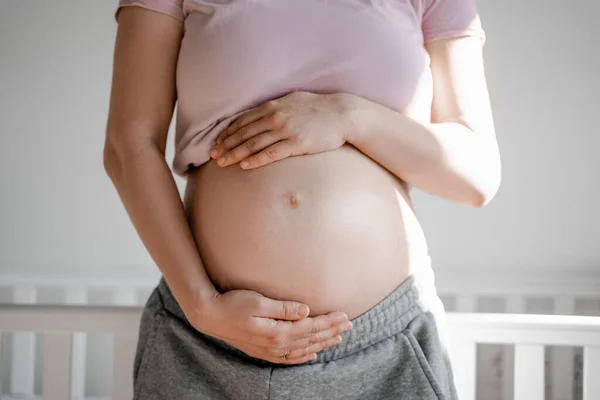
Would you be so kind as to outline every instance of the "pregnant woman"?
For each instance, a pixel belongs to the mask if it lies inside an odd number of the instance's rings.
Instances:
[[[411,186],[452,201],[480,208],[491,200],[500,184],[500,162],[483,65],[482,48],[486,38],[472,0],[120,0],[117,10],[118,25],[104,164],[142,241],[163,275],[149,299],[142,316],[134,370],[134,393],[136,399],[232,399],[237,400],[278,399],[457,399],[445,332],[444,309],[436,293],[426,242],[409,195]],[[186,179],[185,196],[180,197],[165,155],[167,133],[177,103],[173,171]]]

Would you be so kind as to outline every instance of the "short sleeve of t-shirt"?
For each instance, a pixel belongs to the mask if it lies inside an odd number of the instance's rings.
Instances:
[[[184,20],[183,5],[182,6],[183,0],[120,0],[114,15],[117,21],[120,8],[128,6],[137,6],[162,13],[173,17],[182,21]]]
[[[416,2],[420,8],[419,12],[421,17],[421,25],[423,33],[424,43],[438,39],[467,35],[479,37],[483,45],[486,41],[486,36],[484,31],[477,11],[476,0],[417,0]]]

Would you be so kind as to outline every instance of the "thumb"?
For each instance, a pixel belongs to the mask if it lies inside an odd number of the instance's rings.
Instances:
[[[287,320],[298,320],[307,317],[309,314],[309,307],[305,304],[292,301],[281,301],[270,299],[264,296],[261,300],[259,315],[256,316]]]

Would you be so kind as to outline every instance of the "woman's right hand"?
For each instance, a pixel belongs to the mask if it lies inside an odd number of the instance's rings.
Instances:
[[[309,309],[307,305],[291,301],[281,301],[270,299],[257,292],[248,290],[233,290],[220,294],[216,294],[199,309],[186,313],[186,317],[198,331],[226,342],[253,357],[280,364],[298,364],[316,359],[316,353],[340,343],[342,339],[340,334],[351,329],[352,325],[346,313],[338,311],[315,317],[308,317]],[[281,357],[287,353],[286,359]]]

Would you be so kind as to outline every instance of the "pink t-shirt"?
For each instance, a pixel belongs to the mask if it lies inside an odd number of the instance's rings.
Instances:
[[[177,69],[177,102],[174,171],[182,176],[191,165],[198,166],[210,160],[209,153],[217,134],[241,114],[269,100],[300,90],[323,94],[341,92],[352,93],[413,116],[427,118],[430,111],[433,89],[428,55],[422,44],[436,39],[462,35],[478,36],[484,45],[486,38],[477,14],[475,0],[119,0],[117,11],[124,6],[139,6],[169,15],[185,22],[185,33],[182,40]]]

